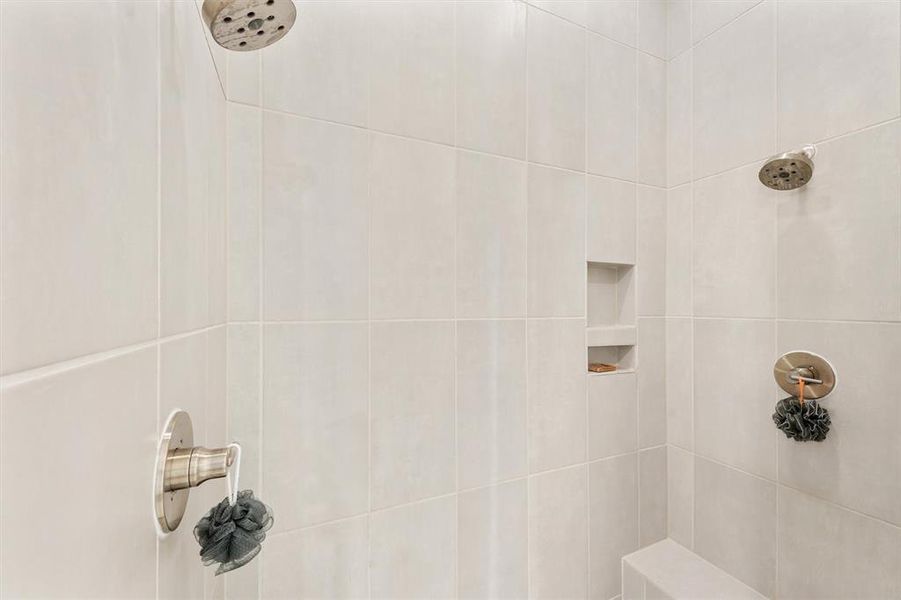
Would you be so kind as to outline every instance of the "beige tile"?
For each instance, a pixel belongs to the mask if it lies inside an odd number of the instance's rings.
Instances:
[[[592,173],[634,181],[636,177],[637,71],[637,50],[596,35],[588,35],[587,108],[586,122],[587,132],[587,170]]]
[[[146,598],[155,596],[156,538],[152,523],[150,480],[155,456],[157,423],[156,349],[146,349],[2,390],[2,419],[0,423],[0,476],[4,482],[0,496],[4,512],[0,518],[0,548],[4,560],[0,595],[11,598],[87,597],[94,598]],[[85,540],[103,540],[86,551]],[[73,515],[102,515],[102,518],[73,518]],[[178,534],[190,535],[190,527],[184,527]],[[48,565],[52,565],[52,576],[48,576]],[[115,485],[108,484],[115,473]]]
[[[265,575],[262,579],[262,597],[267,598],[318,599],[348,599],[368,597],[369,527],[369,517],[363,516],[317,527],[270,537],[266,540],[261,556]]]
[[[587,455],[586,426],[587,413],[586,400],[586,355],[584,321],[579,319],[567,320],[531,320],[528,324],[528,344],[529,462],[530,472],[534,473],[585,461]]]
[[[368,110],[370,32],[367,16],[367,2],[359,1],[328,2],[301,0],[296,2],[298,17],[292,31],[277,44],[262,52],[262,87],[263,101],[266,108],[343,123],[366,126]],[[383,49],[380,43],[374,48]]]
[[[637,426],[638,410],[636,377],[634,373],[619,373],[610,375],[591,376],[587,378],[589,411],[589,460],[593,460],[633,452],[637,449]]]
[[[771,597],[775,591],[777,550],[776,529],[776,484],[697,457],[695,464],[694,543],[694,550],[704,558],[733,575],[766,596]]]
[[[693,220],[692,197],[692,186],[688,184],[667,191],[666,238],[666,316],[689,316],[693,314],[692,299],[692,244],[692,224]]]
[[[228,197],[228,321],[251,321],[260,319],[261,237],[262,115],[261,111],[235,103],[228,103],[228,158],[229,164]]]
[[[818,3],[813,7],[809,2],[784,0],[779,3],[777,20],[778,90],[778,119],[779,147],[788,149],[849,132],[899,116],[899,79],[901,75],[899,44],[901,37],[898,3],[881,1],[835,1]],[[808,68],[795,69],[801,63]],[[811,103],[813,96],[820,101]]]
[[[901,160],[901,126],[895,122],[821,145],[817,154],[815,175],[808,185],[778,199],[778,261],[779,317],[786,318],[843,320],[901,320],[901,234],[897,225],[900,215],[901,176],[898,165]],[[815,259],[818,270],[830,276],[800,280],[796,266]]]
[[[901,526],[901,441],[896,433],[901,425],[901,409],[892,393],[886,393],[881,374],[893,372],[901,359],[901,326],[888,324],[799,322],[784,321],[778,323],[778,348],[780,353],[802,348],[809,348],[827,357],[837,370],[839,386],[821,403],[830,412],[832,426],[826,440],[821,443],[799,443],[780,437],[779,456],[779,482]]]
[[[532,317],[565,316],[583,316],[585,311],[585,180],[583,176],[560,170],[531,165],[528,172],[528,314]]]
[[[587,1],[586,6],[586,23],[588,28],[606,37],[633,47],[637,47],[637,34],[638,4],[637,0],[606,0],[604,1]]]
[[[732,21],[761,2],[761,0],[692,0],[692,39],[695,44]]]
[[[666,467],[667,471],[667,537],[689,548],[693,548],[694,490],[694,457],[691,453],[670,445],[667,449]]]
[[[780,486],[778,492],[780,566],[777,595],[786,598],[808,597],[839,600],[849,598],[894,598],[901,595],[901,530],[881,522],[856,514],[788,488]]]
[[[372,597],[388,599],[451,598],[455,596],[456,553],[456,498],[452,496],[434,499],[373,514],[371,520],[370,576]]]
[[[264,160],[263,171],[264,219],[264,315],[267,320],[330,320],[366,318],[368,310],[368,246],[369,204],[367,188],[368,136],[362,130],[269,112],[264,115]]]
[[[591,2],[588,0],[527,0],[529,4],[540,8],[548,12],[579,25],[585,25],[585,17],[586,5]]]
[[[693,330],[692,320],[688,318],[667,318],[666,323],[666,391],[667,439],[669,443],[690,451],[693,447]]]
[[[370,170],[371,222],[371,317],[376,318],[429,318],[452,317],[454,313],[454,196],[455,152],[451,148],[375,134],[372,138],[372,154]]]
[[[667,0],[639,0],[638,5],[638,48],[664,60],[667,56]]]
[[[264,368],[263,395],[263,479],[269,503],[282,509],[275,525],[276,531],[284,531],[359,514],[368,509],[369,461],[368,440],[368,333],[366,324],[287,324],[265,326],[263,333]]]
[[[621,600],[645,600],[644,591],[645,593],[645,579],[641,574],[625,562],[622,566],[622,574],[623,580]]]
[[[776,450],[779,432],[770,419],[779,396],[778,389],[772,379],[772,368],[775,350],[775,328],[773,322],[753,320],[704,320],[694,321],[694,424],[695,451],[699,454],[769,479],[774,480],[776,473]],[[731,373],[726,383],[722,374]]]
[[[450,322],[399,322],[371,324],[371,504],[374,509],[451,492],[455,486],[454,324]]]
[[[585,32],[577,26],[537,9],[529,8],[528,61],[528,156],[531,161],[577,170],[585,169]]]
[[[457,391],[457,436],[459,487],[469,488],[523,476],[528,473],[526,376],[527,372],[526,324],[524,320],[498,321],[458,321],[457,328],[456,387]]]
[[[503,317],[526,316],[527,205],[526,186],[526,167],[523,163],[482,154],[459,151],[457,155],[456,210],[456,278],[457,292],[456,315],[460,317]]]
[[[261,430],[260,426],[261,396],[261,327],[256,324],[229,324],[227,328],[227,374],[228,440],[241,444],[242,450],[240,479],[247,488],[259,489],[261,465]]]
[[[590,494],[590,542],[591,546],[590,593],[591,598],[612,598],[621,592],[621,557],[639,548],[639,503],[637,454],[632,453],[626,455],[589,464]]]
[[[0,372],[9,373],[152,338],[157,330],[157,69],[158,60],[157,5],[149,4],[3,2],[0,32],[0,67],[3,73],[0,116],[4,124],[0,150],[3,156],[2,198],[3,210],[0,227],[3,299]],[[73,22],[88,22],[108,35],[83,37],[71,35]],[[37,52],[32,29],[21,23],[40,23],[43,41]]]
[[[665,446],[661,446],[652,449],[639,451],[639,458],[640,535],[640,542],[642,546],[659,541],[667,537],[668,497],[667,468],[667,450]]]
[[[588,466],[582,465],[571,468],[542,474],[529,479],[529,548],[530,598],[585,598],[588,593],[589,511],[588,500]]]
[[[522,479],[500,485],[462,493],[458,499],[458,563],[459,567],[458,598],[526,598],[528,594],[528,540],[527,481]]]
[[[691,36],[692,0],[673,0],[668,2],[666,7],[667,27],[667,59],[673,59],[692,46]]]
[[[687,52],[667,62],[667,135],[666,149],[667,155],[667,182],[670,187],[689,182],[692,176],[692,71],[693,52]]]
[[[634,265],[636,261],[636,222],[637,216],[636,185],[613,179],[589,176],[587,180],[587,260],[595,262]]]
[[[227,98],[232,101],[255,106],[262,106],[260,74],[262,52],[227,52],[226,60],[227,64],[227,71],[232,75],[227,81]]]
[[[638,320],[638,343],[635,350],[637,354],[638,366],[638,437],[639,449],[665,444],[667,440],[666,378],[666,320],[662,318],[643,318]]]
[[[371,37],[369,48],[369,117],[371,127],[378,130],[444,143],[454,143],[454,11],[454,2],[439,0],[435,1],[381,1],[372,3],[369,7]],[[331,69],[326,64],[326,74]]]
[[[758,165],[751,165],[696,182],[694,186],[693,217],[693,286],[695,315],[702,316],[745,317],[775,317],[776,225],[773,191],[760,184],[757,178]]]
[[[163,335],[185,332],[225,321],[227,252],[226,243],[227,152],[227,113],[221,85],[204,39],[197,34],[198,16],[195,8],[184,2],[163,2],[160,7],[160,99],[160,274],[161,330]]]
[[[638,185],[637,192],[638,209],[637,250],[637,308],[639,316],[663,316],[666,311],[666,240],[667,218],[666,191],[662,189]]]
[[[458,2],[456,9],[456,108],[457,146],[519,158],[525,157],[526,138],[526,4],[517,1],[505,0],[500,2]]]
[[[693,152],[694,177],[703,177],[765,157],[775,152],[775,126],[774,93],[775,78],[774,1],[768,0],[755,7],[696,46],[693,52]]]
[[[641,183],[663,187],[667,185],[667,68],[665,60],[639,53],[638,58],[637,121],[637,179]],[[639,4],[643,6],[656,0],[648,0]]]

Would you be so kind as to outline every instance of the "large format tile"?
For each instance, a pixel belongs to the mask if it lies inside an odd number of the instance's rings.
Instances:
[[[850,598],[871,599],[898,598],[901,594],[901,529],[851,512],[785,487],[778,489],[778,538],[780,563],[777,595],[781,598],[817,598],[839,600]]]
[[[157,428],[156,349],[147,349],[2,390],[2,419],[0,423],[0,475],[2,479],[0,529],[3,570],[0,595],[10,598],[88,597],[93,598],[147,598],[155,595],[156,539],[152,524],[150,475],[153,471]],[[183,527],[182,534],[189,534],[189,527]],[[75,518],[93,514],[95,518]]]
[[[261,327],[256,324],[228,324],[227,329],[227,384],[226,393],[228,409],[228,440],[241,444],[242,450],[240,479],[250,489],[259,489],[261,465],[261,446],[262,442],[261,421]]]
[[[667,377],[666,350],[666,320],[662,318],[640,318],[638,322],[637,344],[636,348],[638,367],[638,437],[639,449],[666,444],[667,438],[666,381]]]
[[[638,48],[642,51],[663,59],[667,58],[667,10],[668,0],[639,0],[638,5]]]
[[[587,453],[586,426],[586,355],[584,321],[580,319],[564,320],[531,320],[528,324],[528,342],[529,466],[532,473],[586,461]]]
[[[457,73],[456,108],[457,146],[519,158],[525,157],[526,137],[526,22],[527,6],[519,1],[506,0],[498,2],[458,2],[456,11],[456,67]]]
[[[232,102],[228,104],[228,135],[227,139],[229,168],[228,189],[228,322],[258,320],[260,316],[261,255],[262,167],[262,111]]]
[[[526,598],[528,587],[528,497],[527,480],[521,479],[512,482],[462,493],[458,499],[458,598]]]
[[[667,448],[662,446],[647,450],[643,450],[638,453],[639,467],[639,491],[640,503],[639,507],[640,541],[642,546],[654,543],[667,537],[668,498],[667,465]]]
[[[659,188],[638,185],[637,194],[638,219],[637,224],[637,305],[638,316],[663,316],[666,311],[666,265],[667,191]]]
[[[160,329],[163,336],[194,330],[225,321],[226,305],[227,233],[226,229],[227,165],[227,113],[222,89],[205,40],[197,33],[198,17],[195,7],[183,2],[167,2],[160,4],[160,174]]]
[[[455,486],[454,322],[398,322],[371,324],[371,508],[380,508],[451,492]]]
[[[637,449],[637,385],[635,373],[617,373],[617,374],[588,377],[588,385],[589,460],[593,460],[633,452]]]
[[[445,143],[454,143],[454,43],[454,2],[438,0],[434,1],[383,1],[371,3],[369,7],[371,38],[369,46],[369,112],[370,126],[377,130]]]
[[[777,24],[778,86],[778,119],[779,147],[786,150],[845,133],[899,116],[899,40],[899,2],[879,0],[848,1],[838,0],[816,3],[782,0],[778,6]]]
[[[263,477],[267,495],[273,506],[281,507],[280,516],[275,525],[277,530],[284,531],[359,514],[368,509],[369,462],[368,433],[368,325],[361,324],[315,324],[267,325],[263,332],[264,369],[263,394]]]
[[[530,584],[529,597],[534,599],[585,598],[588,594],[589,520],[588,491],[588,466],[582,465],[544,474],[529,479],[529,562]]]
[[[369,553],[369,519],[365,516],[276,536],[270,536],[258,560],[263,562],[265,575],[262,579],[262,594],[263,598],[322,599],[346,599],[368,597]]]
[[[692,42],[696,43],[719,29],[760,3],[761,0],[692,0]]]
[[[291,32],[278,43],[262,52],[263,70],[262,85],[263,103],[266,108],[343,123],[366,126],[368,113],[369,63],[369,30],[367,18],[368,9],[365,1],[328,2],[301,0],[297,3],[298,18]],[[374,35],[384,35],[376,29]]]
[[[637,180],[642,183],[662,187],[667,185],[667,68],[665,60],[639,53],[638,58],[637,121]]]
[[[901,440],[897,434],[901,421],[901,409],[894,394],[885,390],[884,374],[893,372],[901,360],[901,325],[887,324],[807,322],[780,321],[778,325],[778,349],[780,353],[802,348],[808,348],[828,358],[835,368],[840,381],[834,392],[821,402],[830,412],[832,426],[826,440],[816,444],[799,443],[780,437],[779,460],[779,482],[901,526]]]
[[[666,143],[667,171],[667,182],[670,187],[691,181],[692,174],[692,68],[693,52],[687,52],[667,62],[667,89],[666,93],[667,103],[667,139]]]
[[[636,224],[637,216],[636,185],[613,179],[589,176],[587,180],[587,246],[586,257],[588,261],[606,263],[634,265],[636,260]]]
[[[695,178],[720,172],[768,156],[775,151],[774,87],[775,83],[774,0],[767,0],[699,44],[693,51],[693,165]]]
[[[585,315],[585,195],[585,177],[561,170],[531,165],[528,171],[528,312],[529,317],[580,316]]]
[[[667,419],[666,430],[668,443],[690,451],[693,447],[693,326],[691,318],[667,318],[666,323],[666,366],[666,407]]]
[[[666,232],[666,316],[689,316],[693,314],[692,286],[693,282],[692,260],[693,232],[692,186],[688,184],[667,191]]]
[[[691,32],[692,10],[692,0],[669,0],[666,7],[667,29],[667,59],[671,60],[692,46]]]
[[[636,177],[637,50],[596,35],[588,35],[587,106],[586,124],[587,138],[587,170],[592,173],[634,181]]]
[[[585,169],[585,32],[578,27],[540,10],[529,8],[528,59],[528,156],[531,161],[578,170]]]
[[[264,227],[264,315],[267,320],[330,320],[367,318],[368,310],[369,208],[367,170],[370,148],[367,134],[358,129],[266,111],[263,126],[264,161],[263,165]]]
[[[371,314],[372,318],[429,318],[452,317],[454,313],[454,196],[455,154],[453,149],[431,144],[375,134],[372,139],[372,153],[370,170],[371,220]]]
[[[898,199],[901,194],[901,125],[897,122],[822,144],[816,157],[816,172],[808,185],[778,198],[778,264],[779,314],[780,318],[843,320],[900,320],[901,315],[901,233],[898,226],[901,210]],[[799,271],[799,265],[815,264],[820,277],[802,277]]]
[[[589,29],[611,39],[633,47],[637,47],[637,38],[638,0],[607,0],[603,1],[590,1],[586,3],[586,24]]]
[[[376,513],[371,516],[370,580],[372,597],[386,599],[451,598],[455,597],[456,553],[456,540],[457,500],[451,496],[431,500]]]
[[[548,12],[579,25],[585,25],[585,17],[586,5],[591,3],[589,0],[527,0],[527,2]]]
[[[157,75],[158,53],[156,4],[3,2],[0,8],[0,64],[4,77],[0,100],[2,170],[0,228],[3,299],[0,372],[9,373],[152,338],[157,332]],[[73,36],[72,23],[89,23],[104,35]],[[36,48],[33,28],[22,23],[40,23],[42,43]]]
[[[621,557],[639,548],[639,491],[637,454],[631,453],[626,455],[591,463],[589,467],[590,519],[590,598],[612,598],[619,593],[621,586]]]
[[[758,166],[752,165],[698,181],[694,184],[692,269],[694,314],[700,316],[745,317],[774,317],[776,302],[775,278],[776,228],[775,192],[759,183],[757,176]]]
[[[520,162],[482,154],[459,151],[457,155],[456,213],[456,277],[457,293],[456,316],[461,317],[505,317],[526,316],[527,205],[526,186],[526,166]]]
[[[746,474],[701,458],[695,459],[694,550],[700,555],[768,597],[772,597],[775,587],[777,555],[776,524],[777,511],[776,484]]]
[[[694,440],[696,453],[770,479],[775,479],[777,438],[779,434],[771,418],[778,395],[772,376],[775,347],[775,327],[772,321],[746,320],[703,320],[694,320]]]
[[[694,457],[691,453],[674,446],[668,446],[667,451],[666,467],[667,471],[667,537],[690,549],[693,545],[694,493]]]
[[[460,488],[469,488],[523,476],[528,473],[527,454],[527,408],[526,385],[527,364],[526,341],[526,322],[522,320],[498,321],[461,321],[457,323],[456,387],[457,391],[457,434],[459,484]]]

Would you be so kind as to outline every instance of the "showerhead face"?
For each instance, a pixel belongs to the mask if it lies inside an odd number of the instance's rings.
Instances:
[[[205,0],[202,9],[203,17],[215,40],[219,45],[229,50],[242,51],[258,50],[272,44],[285,36],[294,24],[296,17],[296,10],[292,0]]]
[[[814,167],[812,160],[812,153],[808,151],[797,151],[781,154],[770,158],[761,168],[759,172],[759,180],[766,186],[772,189],[783,191],[794,190],[807,184],[813,175]]]

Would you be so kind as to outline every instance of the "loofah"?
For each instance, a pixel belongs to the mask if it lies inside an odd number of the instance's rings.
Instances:
[[[790,397],[779,401],[776,406],[775,411],[772,417],[778,428],[785,433],[786,437],[799,441],[824,441],[830,429],[831,419],[827,410],[819,405],[816,400],[806,400],[802,405],[797,397]]]
[[[251,561],[261,551],[261,543],[266,537],[265,533],[271,528],[274,520],[271,509],[260,501],[254,498],[252,490],[245,490],[238,493],[235,505],[231,507],[228,496],[209,511],[197,524],[194,529],[194,535],[201,547],[200,555],[204,565],[219,563],[216,575],[238,568]]]

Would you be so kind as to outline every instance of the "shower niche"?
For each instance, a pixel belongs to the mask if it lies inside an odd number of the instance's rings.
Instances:
[[[635,321],[635,265],[628,264],[597,262],[587,262],[587,318],[586,343],[588,350],[588,364],[601,363],[616,366],[616,372],[629,371],[634,370],[634,348],[637,336]]]

